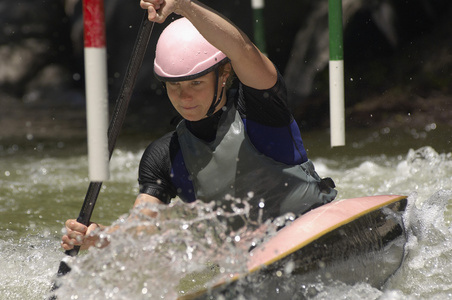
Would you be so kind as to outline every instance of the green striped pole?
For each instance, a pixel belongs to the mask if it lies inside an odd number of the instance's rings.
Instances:
[[[254,24],[254,41],[256,45],[260,50],[262,52],[266,55],[266,45],[264,25],[264,21],[263,12],[265,5],[264,0],[252,0],[252,4]]]
[[[345,120],[344,97],[344,71],[343,48],[343,34],[342,11],[342,0],[328,0],[329,10],[329,42],[330,58],[329,65],[330,109],[331,144],[332,147],[345,145]]]

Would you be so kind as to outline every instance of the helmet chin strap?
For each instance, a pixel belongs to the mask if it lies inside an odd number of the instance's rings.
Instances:
[[[218,68],[216,68],[215,71],[216,80],[215,81],[215,90],[214,95],[211,106],[210,107],[206,115],[208,117],[212,116],[215,111],[216,108],[219,104],[221,102],[224,90],[224,84],[223,86],[220,93],[220,96],[217,100],[217,94],[219,77]]]

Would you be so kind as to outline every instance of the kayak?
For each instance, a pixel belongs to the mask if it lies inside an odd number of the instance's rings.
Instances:
[[[216,282],[211,282],[200,289],[182,294],[178,299],[236,299],[242,295],[251,295],[257,299],[292,299],[295,294],[307,294],[306,287],[319,282],[326,283],[341,282],[347,284],[365,282],[376,288],[381,288],[390,276],[394,274],[402,263],[405,256],[406,233],[403,218],[403,213],[407,206],[407,196],[383,195],[340,200],[332,202],[312,210],[296,219],[293,223],[281,229],[276,235],[250,252],[246,272],[234,275]]]

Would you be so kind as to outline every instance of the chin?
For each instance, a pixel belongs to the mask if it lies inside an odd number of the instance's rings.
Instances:
[[[184,111],[184,113],[181,113],[181,116],[186,120],[194,122],[199,121],[205,118],[207,112],[194,111],[190,112]]]
[[[198,121],[204,118],[205,117],[193,116],[183,116],[184,119],[189,121],[194,122]]]

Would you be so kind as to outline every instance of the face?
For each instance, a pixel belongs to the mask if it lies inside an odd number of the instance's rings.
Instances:
[[[166,82],[166,87],[168,96],[172,104],[183,118],[190,121],[198,121],[206,117],[207,112],[213,101],[216,76],[214,72],[210,72],[210,73],[192,80],[177,82]],[[221,75],[218,86],[217,97],[219,97],[226,75]],[[223,97],[221,103],[217,106],[216,111],[226,104],[226,97]]]

